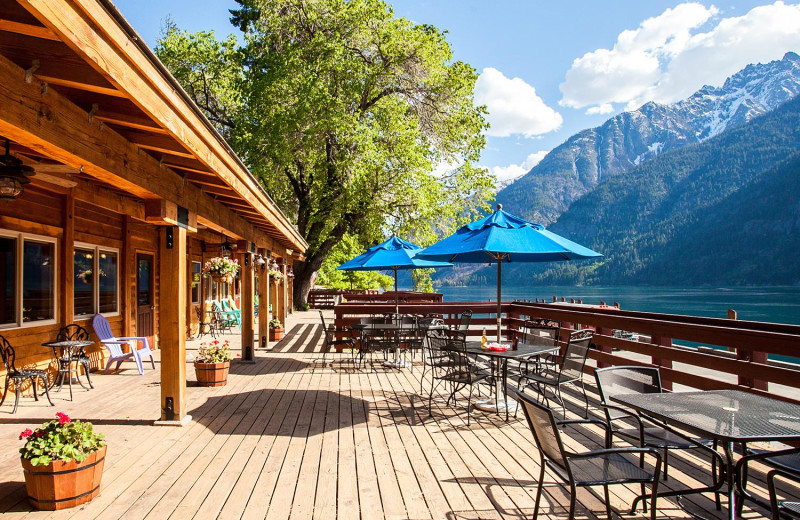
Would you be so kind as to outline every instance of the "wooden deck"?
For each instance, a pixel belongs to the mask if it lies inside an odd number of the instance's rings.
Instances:
[[[530,518],[539,468],[535,446],[523,418],[506,424],[496,416],[474,411],[470,427],[466,425],[463,407],[449,408],[435,399],[431,418],[419,394],[420,369],[359,371],[347,367],[321,368],[313,361],[319,357],[321,331],[313,312],[295,315],[289,324],[287,338],[271,352],[259,351],[256,365],[234,362],[226,388],[188,388],[192,424],[184,428],[156,427],[159,386],[158,370],[147,369],[143,378],[130,365],[122,373],[93,375],[96,390],[77,389],[72,403],[66,390],[53,396],[55,407],[26,398],[14,416],[7,402],[0,410],[0,434],[5,448],[0,454],[0,510],[4,519],[38,518],[115,519],[217,518],[226,519],[467,519]],[[25,499],[22,472],[17,453],[19,431],[52,418],[57,411],[94,422],[108,439],[109,448],[100,496],[84,507],[53,513],[33,512]],[[706,462],[693,455],[673,452],[667,488],[708,482]],[[541,518],[565,518],[568,499],[565,490],[548,477]],[[579,489],[578,518],[606,518],[600,495]],[[602,441],[600,430],[570,431],[571,449],[598,447]],[[716,512],[710,497],[694,496],[684,504],[710,518],[723,518],[726,511]],[[659,500],[659,518],[685,518],[689,516],[673,500]],[[625,510],[635,493],[632,488],[612,486],[612,506]],[[763,473],[755,469],[752,489],[763,494]],[[764,512],[745,508],[744,518],[760,518]],[[573,412],[582,409],[573,398]]]

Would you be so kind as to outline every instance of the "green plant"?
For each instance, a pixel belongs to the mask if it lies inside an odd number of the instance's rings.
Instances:
[[[284,277],[282,273],[279,271],[270,271],[269,274],[270,278],[278,282],[282,281]]]
[[[272,329],[283,329],[283,325],[280,320],[276,319],[272,319],[269,323],[269,328]]]
[[[230,342],[226,339],[221,345],[219,340],[215,340],[210,343],[201,343],[196,356],[195,357],[195,362],[202,363],[220,363],[230,361],[234,358],[230,349]]]
[[[92,453],[102,448],[106,443],[103,435],[93,431],[93,426],[90,422],[80,421],[73,421],[65,414],[60,412],[56,414],[57,419],[43,424],[40,428],[34,430],[26,429],[21,432],[19,438],[26,440],[25,444],[20,450],[23,459],[29,460],[32,465],[36,466],[49,464],[55,460],[75,460],[81,463]]]
[[[203,273],[210,275],[216,275],[223,276],[229,274],[235,276],[239,270],[238,259],[231,259],[223,257],[214,257],[207,261],[206,262],[203,268]]]

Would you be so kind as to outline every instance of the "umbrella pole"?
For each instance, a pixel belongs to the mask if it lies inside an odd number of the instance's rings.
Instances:
[[[394,275],[394,280],[395,302],[395,314],[399,316],[399,310],[398,289],[398,280],[397,275],[398,277],[397,271],[398,271],[397,267],[393,267]]]
[[[497,342],[500,343],[501,341],[501,268],[502,262],[501,257],[499,254],[497,257],[497,332]]]

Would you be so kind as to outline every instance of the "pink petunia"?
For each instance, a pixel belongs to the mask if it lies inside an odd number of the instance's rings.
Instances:
[[[21,432],[19,438],[21,440],[30,437],[32,434],[33,436],[33,431],[31,429],[27,428]]]
[[[71,422],[71,419],[65,414],[61,412],[59,412],[55,415],[58,419],[60,425],[63,425]]]

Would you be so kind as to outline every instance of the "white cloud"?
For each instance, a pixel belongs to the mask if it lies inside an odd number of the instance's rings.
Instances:
[[[525,174],[538,163],[547,155],[548,151],[538,151],[527,156],[527,158],[520,164],[513,164],[506,166],[496,166],[489,168],[491,174],[493,174],[497,179],[500,182],[516,178]]]
[[[612,104],[608,103],[603,103],[603,104],[590,107],[585,113],[588,115],[603,114],[607,114],[613,112],[614,108]]]
[[[586,113],[604,113],[610,103],[624,103],[627,109],[633,109],[648,101],[671,102],[684,98],[706,84],[719,85],[729,76],[748,64],[780,59],[786,51],[797,51],[800,47],[800,4],[794,5],[778,1],[773,4],[756,7],[742,16],[722,18],[715,23],[719,10],[694,3],[681,4],[641,23],[637,29],[621,32],[613,49],[598,49],[575,60],[560,87],[562,94],[561,105],[576,108],[590,107]]]
[[[516,134],[529,138],[557,130],[563,122],[562,116],[543,101],[536,93],[535,89],[520,78],[509,79],[499,70],[487,67],[478,78],[475,88],[475,104],[486,105],[488,109],[488,120],[491,126],[486,135],[494,137],[507,137]]]

